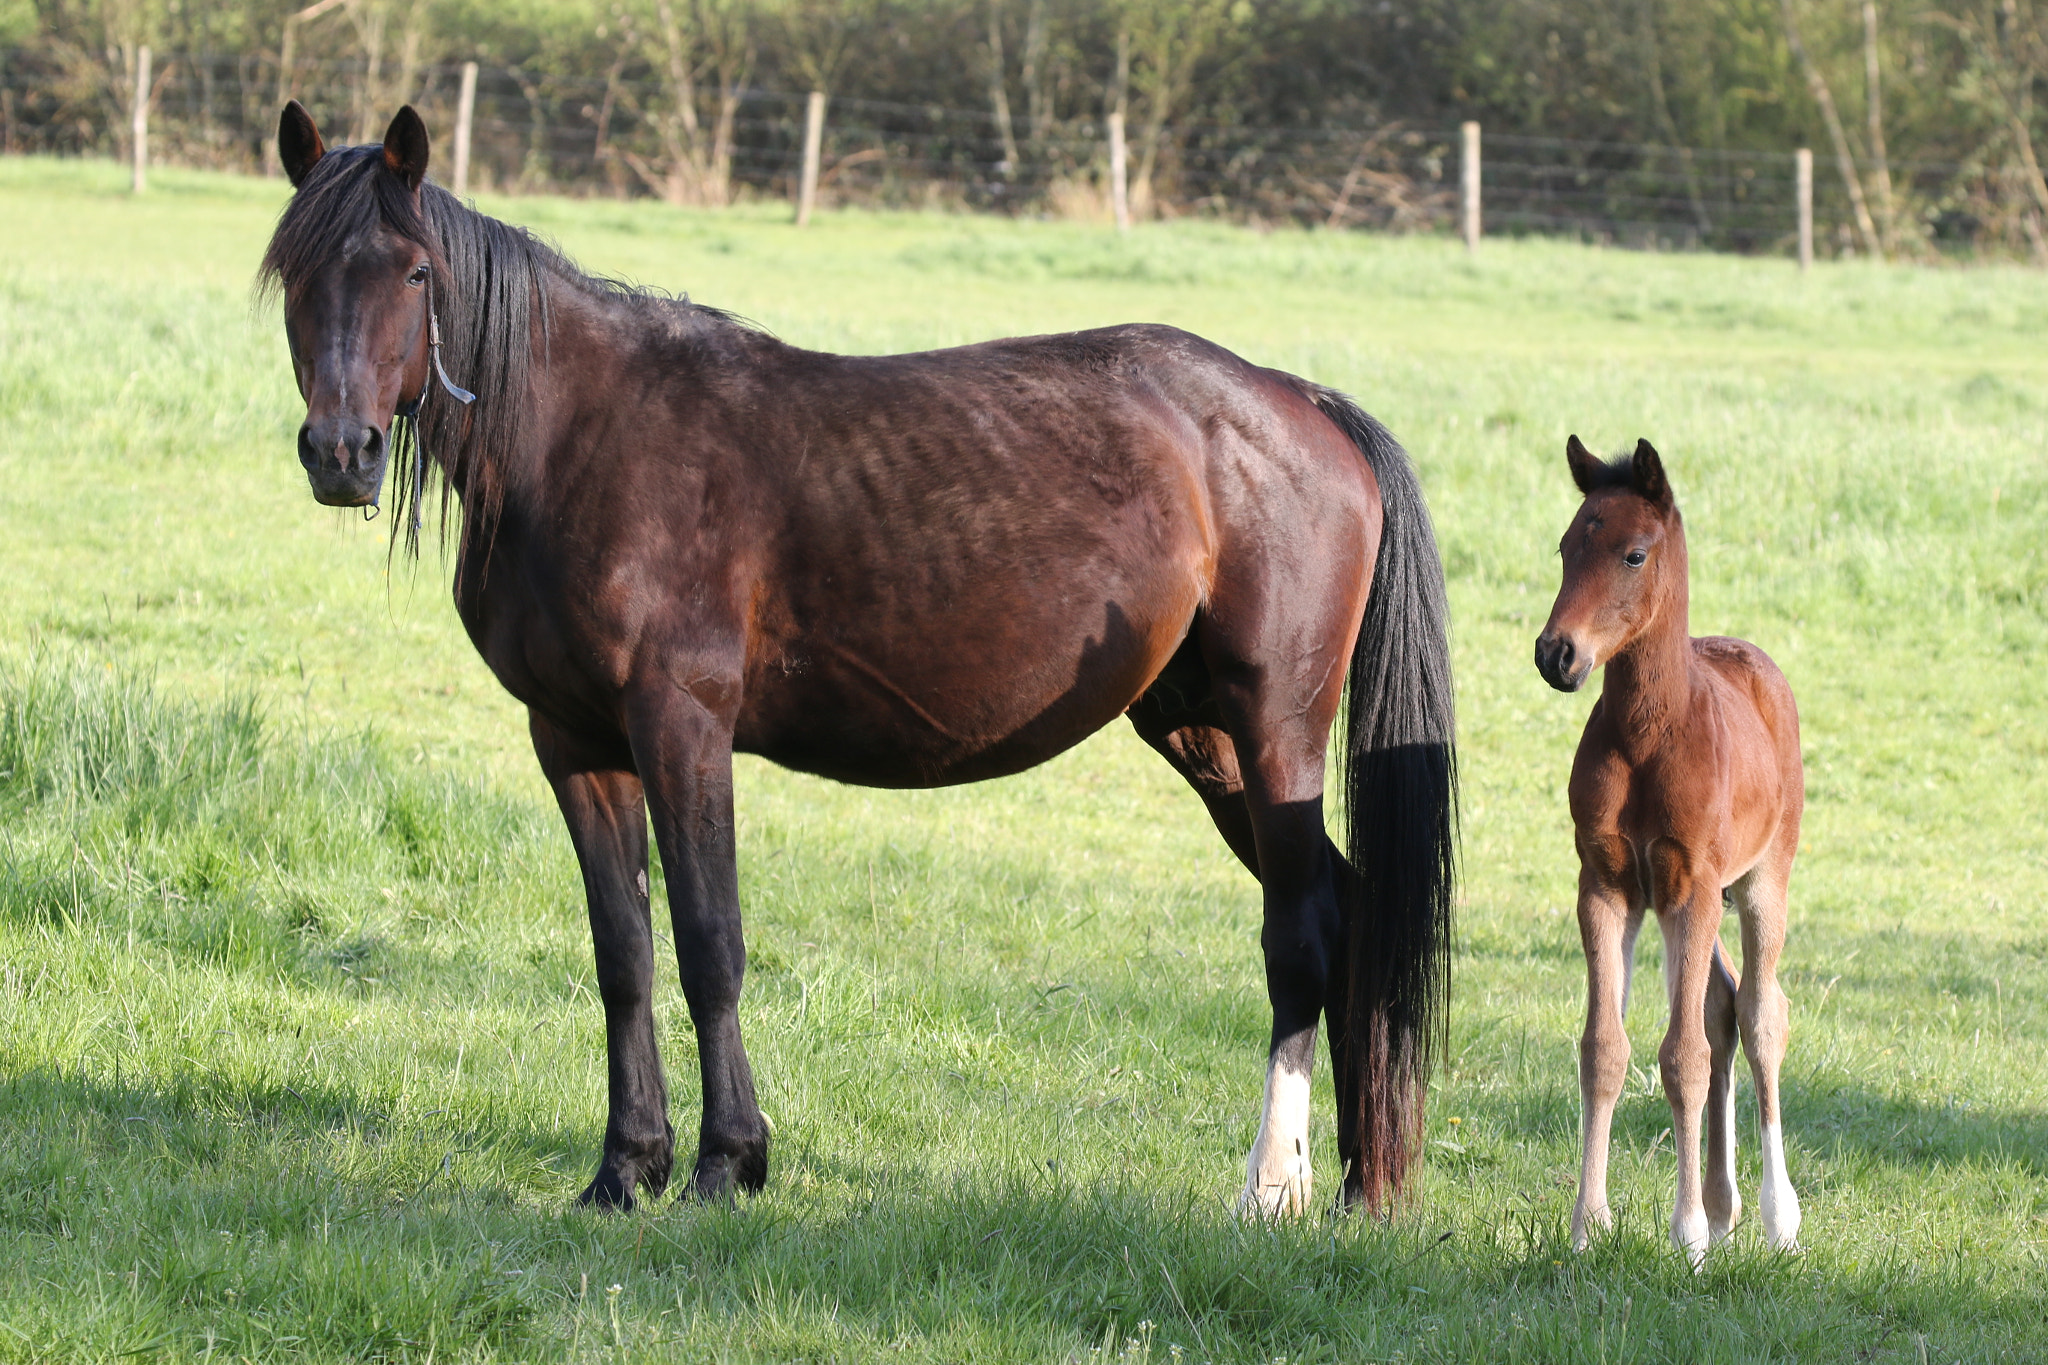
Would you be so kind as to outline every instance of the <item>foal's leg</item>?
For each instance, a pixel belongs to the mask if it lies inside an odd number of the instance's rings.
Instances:
[[[1711,1056],[1706,1115],[1708,1152],[1704,1194],[1711,1243],[1718,1243],[1730,1233],[1742,1214],[1742,1203],[1736,1183],[1736,1146],[1733,1065],[1737,1044],[1737,981],[1717,940],[1708,980],[1704,1020]]]
[[[1741,917],[1744,969],[1736,1004],[1744,1047],[1750,1061],[1761,1126],[1761,1166],[1760,1213],[1767,1242],[1774,1249],[1797,1250],[1802,1210],[1786,1169],[1779,1101],[1779,1074],[1789,1035],[1789,1005],[1777,979],[1777,965],[1785,937],[1789,873],[1797,830],[1737,888],[1737,907]]]
[[[1587,1016],[1579,1053],[1582,1106],[1582,1157],[1579,1190],[1571,1225],[1573,1245],[1583,1251],[1593,1230],[1612,1227],[1607,1190],[1607,1168],[1613,1115],[1626,1082],[1630,1049],[1624,1023],[1636,932],[1640,927],[1642,910],[1621,887],[1630,856],[1624,843],[1611,848],[1599,844],[1582,848],[1578,918],[1588,973]]]
[[[1670,1110],[1678,1177],[1671,1232],[1674,1243],[1697,1267],[1702,1264],[1709,1241],[1708,1218],[1703,1200],[1700,1141],[1713,1055],[1705,1029],[1707,984],[1717,946],[1718,923],[1721,911],[1718,882],[1684,864],[1682,852],[1666,842],[1653,853],[1659,920],[1665,943],[1666,975],[1671,1013],[1670,1024],[1658,1057]]]
[[[644,1184],[653,1197],[663,1193],[671,1173],[673,1143],[651,1009],[653,959],[648,898],[646,817],[641,782],[622,767],[623,753],[596,753],[533,715],[529,723],[537,756],[555,793],[579,859],[586,892],[600,997],[606,1014],[608,1066],[608,1118],[600,1168],[580,1200],[603,1207],[631,1208],[636,1187]]]
[[[631,732],[635,760],[645,785],[663,865],[682,986],[696,1034],[702,1086],[702,1120],[690,1192],[706,1198],[759,1189],[766,1180],[769,1134],[758,1104],[736,1013],[745,965],[737,876],[731,762],[731,726],[689,692],[664,679],[632,699]],[[738,684],[723,689],[707,686],[712,695],[738,696]]]

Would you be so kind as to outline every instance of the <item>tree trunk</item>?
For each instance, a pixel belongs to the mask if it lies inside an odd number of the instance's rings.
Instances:
[[[669,116],[663,120],[663,139],[668,160],[663,198],[678,205],[703,201],[704,164],[701,131],[697,115],[695,90],[687,46],[669,0],[657,0],[657,15],[662,25],[671,108]]]
[[[412,103],[418,99],[419,93],[415,86],[419,65],[419,58],[425,5],[424,0],[414,0],[408,11],[400,42],[400,69],[396,96],[397,102]]]
[[[1693,217],[1703,240],[1711,235],[1712,225],[1701,193],[1700,184],[1691,148],[1682,141],[1671,113],[1662,74],[1662,50],[1656,26],[1655,0],[1644,0],[1642,11],[1646,51],[1646,62],[1654,111],[1663,135],[1679,159]]]
[[[1877,224],[1887,253],[1896,253],[1899,244],[1886,146],[1883,129],[1880,58],[1878,40],[1878,19],[1875,0],[1862,0],[1866,86],[1868,144],[1877,203]]]
[[[1046,0],[1032,0],[1028,11],[1022,59],[1021,78],[1026,92],[1030,140],[1034,144],[1042,144],[1047,134],[1052,113],[1050,93],[1044,88],[1046,50],[1047,46]]]
[[[1003,150],[1002,174],[1006,180],[1015,177],[1021,164],[1006,86],[1006,66],[1001,23],[1001,0],[988,0],[988,36],[989,90],[994,118]]]
[[[1851,203],[1859,235],[1867,252],[1876,259],[1885,259],[1884,252],[1869,211],[1852,153],[1828,85],[1801,41],[1793,6],[1795,0],[1780,0],[1788,45],[1803,71],[1812,97],[1819,107],[1835,150],[1839,170]]]
[[[380,130],[375,127],[381,96],[380,80],[385,19],[383,8],[364,4],[359,1],[347,5],[347,12],[364,49],[365,67],[354,88],[355,120],[354,141],[360,144],[375,141]]]
[[[713,133],[707,186],[713,203],[723,207],[731,200],[731,168],[737,111],[756,56],[751,40],[742,42],[740,58],[734,63],[729,47],[719,72],[719,109]]]

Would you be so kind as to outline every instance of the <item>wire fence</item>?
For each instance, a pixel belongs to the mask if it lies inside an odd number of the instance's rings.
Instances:
[[[468,191],[663,198],[680,204],[795,197],[802,152],[806,94],[755,89],[699,92],[687,118],[669,85],[648,68],[590,79],[514,67],[478,71]],[[1458,219],[1459,133],[1404,126],[1289,128],[1183,123],[1131,129],[1132,204],[1139,217],[1193,214],[1393,231],[1450,232]],[[1791,253],[1798,215],[1793,152],[1719,151],[1488,133],[1482,165],[1482,219],[1485,233],[1561,236],[1626,246]],[[993,112],[837,97],[829,103],[820,164],[819,203],[887,207],[944,206],[1021,215],[1110,220],[1108,125],[1102,117],[1005,122]],[[445,177],[462,67],[306,59],[282,76],[274,54],[178,54],[157,57],[149,110],[152,162],[274,174],[268,144],[283,97],[306,102],[331,142],[373,140],[399,102],[415,103],[437,134],[436,175]],[[0,143],[8,153],[128,156],[134,55],[21,50],[0,53]],[[2043,251],[2017,168],[1988,164],[1893,164],[1899,241],[1926,251],[1944,247]],[[1820,254],[1852,254],[1860,245],[1849,200],[1829,158],[1815,169],[1815,217]]]

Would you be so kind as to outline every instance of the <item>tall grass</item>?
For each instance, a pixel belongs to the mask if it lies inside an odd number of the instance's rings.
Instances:
[[[1444,243],[1167,224],[1119,242],[1069,226],[911,216],[826,216],[799,235],[763,215],[541,200],[505,205],[599,267],[740,309],[801,344],[876,351],[1138,318],[1171,321],[1358,395],[1417,455],[1450,569],[1467,819],[1452,1039],[1435,1092],[1421,1201],[1397,1223],[1240,1224],[1228,1207],[1255,1124],[1266,1029],[1255,892],[1174,775],[1119,729],[1026,776],[955,792],[866,793],[740,762],[738,814],[750,965],[742,1017],[776,1138],[768,1191],[733,1208],[669,1204],[614,1220],[572,1211],[603,1134],[603,1039],[578,878],[511,704],[474,659],[433,562],[386,577],[383,531],[312,508],[290,449],[298,409],[274,318],[249,316],[246,287],[280,188],[169,172],[131,201],[115,168],[0,161],[0,1092],[0,1360],[250,1359],[1956,1361],[2039,1359],[2048,1306],[2048,868],[2039,837],[2048,759],[2048,393],[2038,360],[2048,278],[2028,271],[1882,271],[1490,242],[1474,261]],[[1751,637],[1785,666],[1801,701],[1811,798],[1784,970],[1794,1009],[1785,1119],[1808,1254],[1769,1256],[1748,1225],[1695,1277],[1663,1236],[1674,1175],[1655,1059],[1658,946],[1646,935],[1633,1027],[1635,1071],[1615,1123],[1617,1233],[1581,1257],[1563,1249],[1575,1161],[1579,962],[1564,781],[1587,699],[1552,695],[1527,661],[1556,582],[1555,541],[1577,502],[1560,456],[1567,431],[1607,449],[1647,434],[1666,455],[1689,524],[1695,629]],[[655,1010],[686,1150],[697,1088],[688,1012],[664,972]],[[1318,1173],[1334,1173],[1327,1121],[1317,1122]]]
[[[399,882],[418,903],[456,911],[514,871],[506,857],[539,834],[534,812],[439,775],[403,767],[367,732],[351,738],[269,733],[259,703],[247,692],[207,704],[164,693],[143,667],[80,655],[35,652],[0,669],[0,807],[8,817],[0,838],[0,915],[22,923],[56,919],[76,932],[118,930],[132,949],[138,937],[237,968],[300,967],[321,957],[324,932],[359,920],[375,889]]]

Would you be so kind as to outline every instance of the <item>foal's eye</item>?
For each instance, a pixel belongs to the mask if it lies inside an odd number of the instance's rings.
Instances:
[[[1625,556],[1624,563],[1631,568],[1639,568],[1645,563],[1647,556],[1646,550],[1639,548],[1631,551]]]
[[[417,265],[407,280],[408,285],[416,287],[424,284],[429,275],[429,266],[423,263]]]

